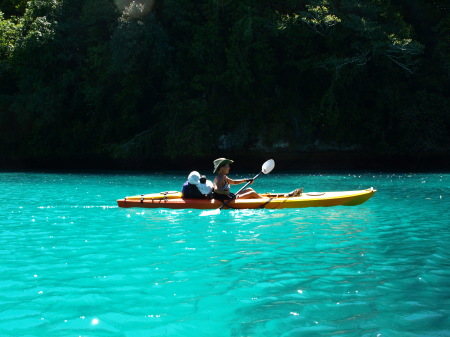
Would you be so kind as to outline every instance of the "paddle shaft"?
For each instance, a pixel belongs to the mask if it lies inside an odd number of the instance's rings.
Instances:
[[[241,192],[243,190],[256,179],[258,178],[261,173],[263,173],[262,171],[256,175],[253,179],[248,182],[240,189],[235,193],[236,197],[240,191]],[[225,202],[224,203],[223,205],[219,207],[219,211],[220,210],[228,204],[232,199],[230,199]]]

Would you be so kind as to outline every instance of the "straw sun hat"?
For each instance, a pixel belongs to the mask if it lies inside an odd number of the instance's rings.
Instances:
[[[224,165],[233,163],[233,160],[228,159],[224,158],[219,158],[215,160],[214,161],[214,169],[213,173],[217,173],[218,169],[222,166]]]

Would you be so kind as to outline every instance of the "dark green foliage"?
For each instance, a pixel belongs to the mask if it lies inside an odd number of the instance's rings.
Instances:
[[[133,2],[125,0],[2,0],[0,4],[0,155],[3,159],[108,157],[132,162],[137,165],[156,158],[204,158],[225,151],[241,152],[250,151],[299,153],[307,151],[362,151],[373,154],[450,154],[450,11],[446,1],[368,0],[364,1],[348,0],[259,1],[251,0],[142,0]]]

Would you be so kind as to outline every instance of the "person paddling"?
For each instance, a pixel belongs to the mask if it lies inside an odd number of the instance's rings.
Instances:
[[[235,185],[245,183],[253,180],[251,179],[241,179],[233,180],[226,175],[229,174],[230,169],[230,165],[234,161],[229,159],[223,158],[219,158],[214,161],[214,169],[213,173],[218,174],[214,180],[214,199],[221,200],[227,200],[236,198],[243,199],[249,199],[264,198],[251,188],[247,188],[241,191],[236,195],[232,194],[230,190],[230,185]]]

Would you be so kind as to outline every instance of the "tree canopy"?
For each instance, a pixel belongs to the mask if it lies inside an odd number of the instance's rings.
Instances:
[[[2,159],[16,161],[34,159],[108,158],[123,160],[138,166],[154,159],[210,158],[220,153],[239,153],[248,152],[297,154],[326,151],[418,156],[428,154],[449,156],[450,152],[450,8],[445,0],[368,0],[288,0],[272,1],[250,0],[0,0],[0,152]]]

